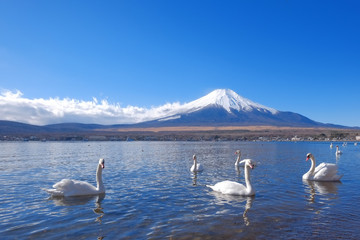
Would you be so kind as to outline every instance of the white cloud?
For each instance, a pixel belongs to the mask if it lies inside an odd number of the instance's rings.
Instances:
[[[38,125],[44,125],[48,124],[70,122],[89,123],[93,123],[109,125],[111,124],[134,123],[151,120],[171,115],[174,110],[181,108],[181,104],[177,103],[170,103],[157,107],[153,107],[149,109],[133,106],[121,107],[120,104],[111,104],[106,100],[99,100],[95,98],[90,101],[86,101],[67,98],[62,99],[56,98],[42,99],[44,98],[31,99],[25,98],[19,90],[13,91],[5,90],[0,93],[0,120],[5,120],[14,121]]]

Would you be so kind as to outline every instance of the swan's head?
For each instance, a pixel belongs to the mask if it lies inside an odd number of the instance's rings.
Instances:
[[[250,159],[246,159],[245,161],[244,159],[245,166],[250,167],[252,169],[254,169],[255,165],[253,161]]]
[[[255,160],[251,159],[245,159],[241,161],[240,161],[238,165],[239,166],[246,166],[247,161],[249,165],[250,164],[252,167],[251,167],[252,169],[256,167],[254,166],[257,166],[257,162]]]
[[[306,156],[306,161],[310,160],[308,159],[313,159],[313,157],[312,153],[308,153]]]
[[[236,150],[235,154],[236,154],[240,156],[241,155],[241,151],[240,150]]]
[[[194,162],[197,158],[195,154],[194,153],[193,157]]]
[[[99,161],[99,166],[100,164],[102,168],[105,168],[105,161],[102,157]]]

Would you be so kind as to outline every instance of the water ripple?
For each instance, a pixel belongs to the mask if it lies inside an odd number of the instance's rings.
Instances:
[[[357,185],[360,179],[356,169],[359,169],[359,149],[349,145],[343,150],[344,154],[337,159],[327,143],[259,143],[237,142],[126,142],[54,142],[38,143],[28,142],[26,143],[0,143],[0,156],[10,160],[0,176],[0,201],[0,235],[6,239],[165,239],[276,239],[280,236],[285,239],[317,239],[330,238],[356,239],[360,238],[358,230],[360,211],[356,206],[360,199]],[[108,161],[103,176],[107,191],[105,196],[97,197],[67,198],[50,198],[40,188],[47,187],[64,178],[74,178],[95,184],[95,168],[99,157],[103,157]],[[234,168],[235,156],[233,152],[240,148],[244,158],[254,158],[258,163],[257,167],[251,171],[251,180],[256,192],[256,197],[227,196],[212,191],[206,185],[225,180],[237,181],[244,184],[244,170]],[[320,161],[337,163],[344,176],[341,182],[325,183],[302,181],[302,176],[310,167],[304,156],[309,152],[314,153]],[[192,162],[191,156],[195,153],[204,167],[204,172],[194,174],[189,172]]]

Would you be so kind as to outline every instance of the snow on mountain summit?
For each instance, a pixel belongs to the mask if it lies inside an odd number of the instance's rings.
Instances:
[[[233,91],[229,89],[218,89],[213,91],[207,95],[189,103],[185,104],[186,105],[182,106],[190,112],[196,111],[203,108],[213,105],[219,106],[223,108],[230,113],[234,110],[241,111],[245,111],[247,112],[255,110],[263,112],[269,112],[275,115],[278,111],[276,109],[270,108],[254,102],[239,95]]]

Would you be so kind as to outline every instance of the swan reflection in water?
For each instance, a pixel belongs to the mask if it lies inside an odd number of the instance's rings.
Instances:
[[[250,225],[250,222],[247,216],[247,213],[248,211],[251,207],[253,203],[253,201],[255,197],[253,196],[251,197],[247,197],[247,199],[244,212],[243,213],[243,217],[245,225],[248,226]]]
[[[83,196],[69,197],[55,197],[53,196],[48,199],[52,200],[56,206],[69,206],[84,205],[93,200],[95,200],[95,209],[93,209],[93,212],[99,215],[96,219],[95,221],[100,223],[101,225],[101,220],[104,214],[103,209],[101,206],[102,201],[105,197],[105,192],[104,194],[96,195]]]
[[[84,205],[91,201],[95,200],[95,207],[93,211],[97,216],[95,220],[96,223],[97,221],[100,225],[102,223],[102,219],[105,213],[104,212],[102,206],[101,208],[101,203],[105,197],[105,193],[97,195],[95,195],[73,196],[75,197],[60,197],[52,196],[48,198],[48,200],[52,200],[55,205],[58,206],[69,206]],[[104,238],[104,236],[100,236],[96,239],[100,239],[99,240]],[[102,235],[104,234],[99,234]]]
[[[245,225],[248,226],[250,225],[250,221],[247,215],[248,212],[252,206],[253,202],[254,202],[255,196],[244,196],[230,195],[222,194],[218,192],[212,192],[208,193],[211,194],[216,197],[215,198],[215,204],[218,205],[223,205],[227,204],[232,205],[242,203],[242,204],[246,201],[244,208],[244,211],[242,215]],[[216,214],[222,214],[227,212],[221,211],[220,211]]]
[[[197,186],[197,172],[193,172],[195,173],[192,173],[192,178],[193,186]]]
[[[55,197],[53,196],[48,199],[52,200],[55,205],[58,206],[69,206],[84,205],[93,200],[95,200],[95,209],[92,211],[98,215],[99,215],[96,219],[95,221],[100,223],[101,225],[101,220],[104,214],[103,209],[101,206],[102,201],[105,197],[105,192],[104,194],[84,196],[68,197]]]
[[[47,199],[50,200],[52,200],[55,205],[58,206],[67,206],[84,205],[93,200],[95,200],[96,205],[97,204],[100,204],[101,202],[105,197],[105,193],[97,195],[72,196],[74,197],[51,196]]]
[[[308,200],[309,200],[310,203],[315,203],[315,198],[316,194],[323,196],[331,194],[337,196],[338,194],[338,186],[342,184],[342,183],[338,181],[336,182],[327,182],[313,181],[303,180],[304,185],[307,186],[307,191],[310,195]],[[326,199],[329,200],[335,198],[330,196]]]
[[[336,164],[338,164],[339,163],[340,157],[342,155],[338,155],[337,153],[336,158]]]

